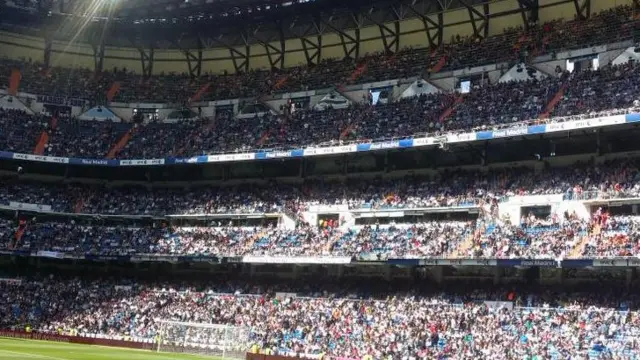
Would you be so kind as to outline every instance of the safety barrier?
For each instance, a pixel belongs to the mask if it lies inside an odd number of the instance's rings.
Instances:
[[[79,344],[96,345],[114,347],[121,347],[139,349],[153,350],[153,345],[152,341],[147,343],[143,342],[129,341],[124,340],[108,339],[95,337],[75,336],[35,332],[31,332],[7,330],[0,330],[0,337],[21,339],[36,340]]]

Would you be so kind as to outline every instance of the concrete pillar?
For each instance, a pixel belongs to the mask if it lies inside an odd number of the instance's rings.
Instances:
[[[436,266],[431,269],[431,273],[433,274],[433,278],[436,283],[438,284],[442,284],[444,279],[443,270],[444,268],[441,266]]]

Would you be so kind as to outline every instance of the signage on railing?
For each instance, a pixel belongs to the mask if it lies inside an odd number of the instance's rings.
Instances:
[[[248,153],[238,153],[196,156],[188,158],[145,159],[117,160],[68,158],[15,153],[0,151],[0,158],[77,165],[110,166],[152,166],[182,164],[193,164],[293,158],[395,149],[422,147],[445,143],[460,143],[539,134],[616,125],[640,121],[640,113],[630,113],[618,115],[607,115],[574,119],[552,119],[550,123],[529,125],[513,124],[496,130],[447,134],[439,136],[422,137],[374,142],[367,142],[321,147],[312,147],[301,149],[263,151]]]
[[[640,257],[618,257],[591,259],[587,258],[579,259],[527,259],[517,258],[511,259],[489,258],[396,258],[390,259],[380,258],[374,253],[353,258],[348,256],[274,256],[264,255],[258,256],[248,255],[244,256],[204,255],[189,256],[153,254],[114,255],[80,254],[49,251],[36,251],[32,252],[19,250],[9,251],[0,249],[0,255],[43,257],[54,259],[71,259],[97,261],[156,262],[183,263],[206,262],[212,264],[246,263],[255,264],[322,264],[326,265],[367,264],[402,266],[448,266],[463,267],[470,266],[493,267],[531,267],[554,268],[577,268],[606,267],[631,268],[640,267]]]
[[[318,257],[306,256],[297,257],[291,256],[243,256],[242,263],[274,264],[347,264],[351,263],[351,257],[339,256],[316,256]]]

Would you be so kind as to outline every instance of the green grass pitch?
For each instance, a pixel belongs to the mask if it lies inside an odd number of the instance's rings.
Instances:
[[[138,360],[220,360],[220,358],[196,355],[157,352],[153,352],[148,350],[134,350],[128,349],[52,342],[44,341],[0,338],[0,360],[88,360],[93,359],[100,360],[115,359]]]

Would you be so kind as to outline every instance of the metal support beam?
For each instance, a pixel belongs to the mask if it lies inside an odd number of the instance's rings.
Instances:
[[[247,72],[249,69],[250,48],[246,31],[242,30],[240,36],[244,46],[240,48],[237,48],[228,44],[222,40],[222,35],[216,38],[210,37],[202,37],[201,40],[204,48],[214,48],[217,46],[222,46],[228,50],[236,72]]]
[[[353,23],[354,27],[353,31],[355,35],[352,35],[332,23],[333,17],[324,20],[325,24],[339,35],[343,49],[345,58],[359,59],[360,55],[360,43],[361,41],[360,30],[363,24],[362,15],[351,11],[350,19]]]
[[[46,69],[50,68],[51,64],[52,43],[52,38],[51,33],[47,32],[44,39],[45,43],[44,50],[44,65]]]
[[[412,5],[407,5],[407,9],[421,19],[425,33],[426,33],[427,37],[428,44],[430,48],[438,48],[443,45],[444,23],[444,16],[442,11],[438,12],[435,16],[436,16],[437,22],[432,19],[432,15],[427,15],[426,12],[421,11]],[[437,3],[441,5],[441,1]]]
[[[142,72],[143,77],[150,77],[153,73],[154,51],[156,44],[155,42],[148,42],[143,39],[143,34],[135,34],[129,33],[125,35],[128,39],[131,44],[139,51],[140,57]]]
[[[92,27],[89,34],[89,42],[91,46],[93,51],[94,65],[94,69],[95,73],[100,73],[104,70],[105,42],[109,35],[110,23],[109,25],[111,15],[109,13],[109,17],[106,22],[95,27]]]
[[[316,37],[316,43],[306,38],[300,38],[301,41],[306,60],[308,65],[318,64],[321,59],[322,53],[322,35]]]
[[[382,21],[376,20],[372,15],[374,9],[373,7],[363,14],[364,17],[373,23],[378,26],[381,38],[386,53],[397,53],[400,48],[400,21],[404,19],[406,15],[406,8],[401,5],[393,6],[389,8]],[[392,22],[391,28],[385,24],[387,22]]]
[[[468,13],[474,34],[474,37],[480,39],[484,39],[488,37],[489,27],[489,3],[485,3],[483,6],[483,11],[481,12],[472,5],[465,0],[459,0],[462,5],[467,8]]]
[[[250,43],[248,33],[246,30],[241,33],[241,38],[243,42],[244,46],[244,53],[237,51],[234,47],[234,51],[230,51],[236,72],[248,72],[250,67],[249,58],[250,60]]]
[[[539,0],[518,0],[519,7],[520,7],[523,24],[524,28],[528,31],[531,24],[538,22],[539,16]]]
[[[279,64],[280,70],[284,68],[286,49],[286,39],[284,31],[284,24],[281,20],[277,23],[278,27],[278,31],[280,48],[279,56],[280,56]]]
[[[149,45],[149,48],[142,47],[138,47],[138,51],[139,51],[142,69],[143,75],[145,77],[150,77],[153,73],[154,51],[154,47]]]
[[[278,34],[277,39],[274,38],[264,39],[258,36],[261,29],[259,25],[250,31],[251,38],[264,46],[271,68],[284,68],[285,52],[286,52],[284,31],[282,22],[279,19],[276,24]],[[278,47],[274,46],[273,43],[277,43]]]
[[[103,68],[105,49],[104,39],[100,39],[102,40],[97,44],[92,44],[93,53],[94,61],[94,71],[97,73],[101,73],[103,70]]]
[[[297,35],[301,42],[307,65],[311,65],[318,64],[322,57],[322,36],[326,28],[323,22],[319,18],[315,18],[308,26],[305,31]],[[296,25],[294,20],[291,24],[291,29]]]
[[[180,49],[185,56],[187,62],[189,74],[192,78],[198,77],[201,75],[203,52],[203,46],[200,34],[196,35],[197,46],[195,51],[186,47],[182,46],[182,37],[180,37],[176,40],[170,40],[170,42]]]
[[[589,19],[591,14],[591,0],[573,0],[574,5],[576,10],[576,15],[578,19]]]

